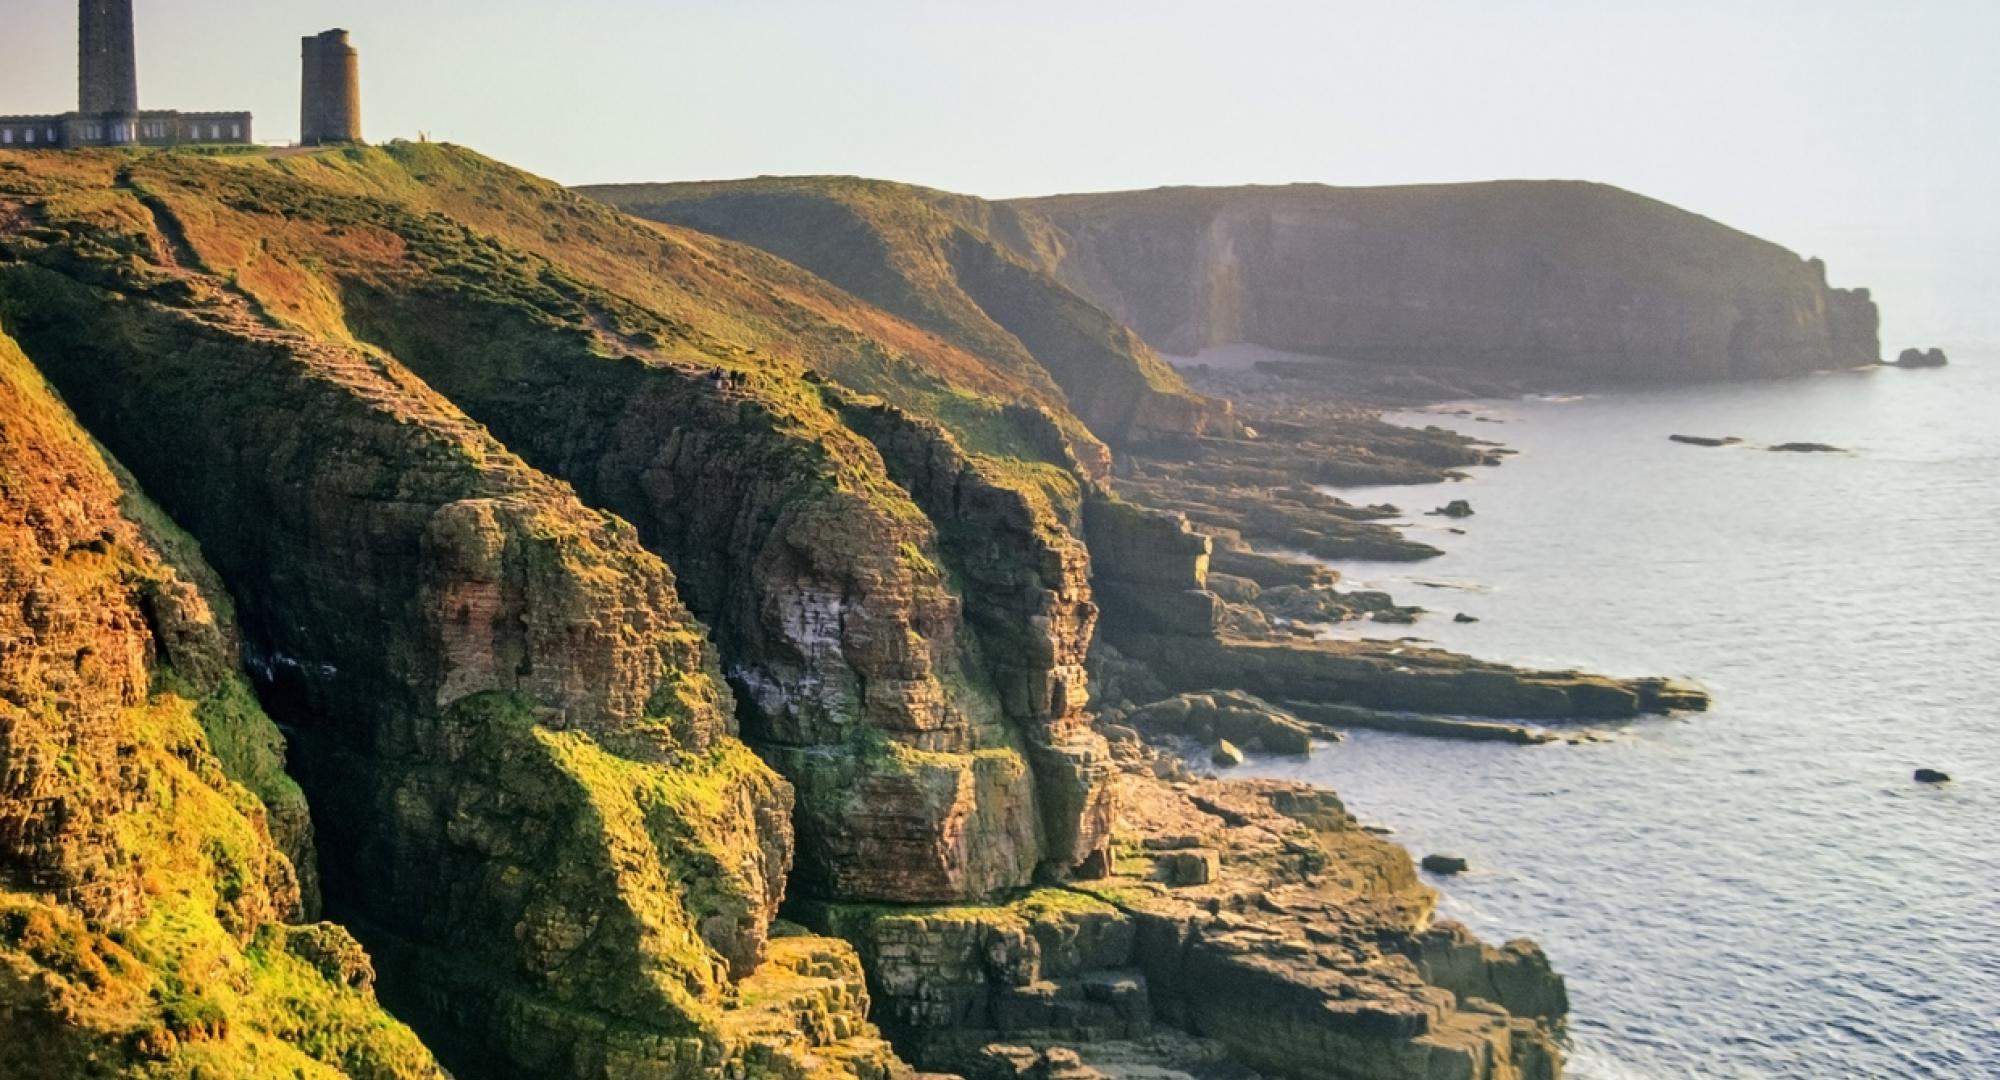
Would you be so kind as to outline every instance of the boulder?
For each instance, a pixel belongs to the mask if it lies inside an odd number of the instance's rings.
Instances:
[[[1455,616],[1454,621],[1459,624],[1475,624],[1481,621],[1479,618],[1466,613],[1460,613]]]
[[[1209,575],[1207,583],[1209,590],[1228,602],[1238,604],[1249,604],[1255,602],[1262,590],[1261,586],[1255,581],[1248,578],[1212,571]]]
[[[1155,874],[1160,881],[1172,888],[1192,887],[1209,884],[1220,876],[1220,853],[1210,847],[1165,852],[1155,860]]]
[[[1420,865],[1427,872],[1448,876],[1462,874],[1469,870],[1469,862],[1462,857],[1437,854],[1425,856]]]
[[[1770,446],[1769,450],[1775,452],[1806,453],[1841,453],[1845,452],[1842,448],[1828,444],[1811,442],[1789,442]]]
[[[1440,516],[1455,519],[1462,519],[1474,516],[1475,512],[1467,500],[1454,500],[1445,506],[1431,512],[1432,516]]]
[[[1311,728],[1283,709],[1243,692],[1222,691],[1210,693],[1180,695],[1141,708],[1128,717],[1128,724],[1143,733],[1161,736],[1186,736],[1204,740],[1221,739],[1240,744],[1253,744],[1269,752],[1302,755],[1310,753],[1313,737]]]
[[[1909,348],[1902,351],[1893,365],[1907,369],[1940,368],[1947,366],[1948,361],[1943,349],[1935,348],[1924,350]]]
[[[1230,768],[1241,766],[1245,761],[1245,757],[1242,751],[1227,739],[1219,740],[1211,756],[1212,762],[1219,767]]]
[[[1914,780],[1919,783],[1930,784],[1941,784],[1949,782],[1951,778],[1948,774],[1942,771],[1930,768],[1920,768],[1914,771]]]

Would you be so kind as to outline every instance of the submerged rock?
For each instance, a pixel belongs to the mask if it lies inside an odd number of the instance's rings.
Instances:
[[[1424,870],[1436,874],[1450,876],[1462,874],[1469,870],[1469,862],[1462,857],[1434,854],[1423,858],[1421,865]]]
[[[1943,349],[1935,348],[1924,350],[1910,348],[1903,350],[1893,365],[1908,369],[1941,368],[1949,364]]]
[[[1737,437],[1711,437],[1680,434],[1669,435],[1669,440],[1678,443],[1702,447],[1721,447],[1739,445],[1743,440]]]
[[[1846,452],[1843,448],[1828,444],[1812,442],[1789,442],[1771,446],[1767,449],[1773,452],[1806,453],[1842,453]]]
[[[1930,768],[1920,768],[1914,771],[1914,778],[1916,782],[1927,784],[1941,784],[1949,782],[1951,778],[1948,774],[1942,771]]]
[[[1474,516],[1475,512],[1467,500],[1454,500],[1445,506],[1431,512],[1433,516],[1440,516],[1455,519],[1462,519]]]

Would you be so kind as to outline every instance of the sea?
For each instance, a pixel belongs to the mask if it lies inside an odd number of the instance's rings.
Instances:
[[[1261,758],[1251,771],[1332,786],[1364,822],[1385,826],[1414,854],[1464,855],[1472,872],[1440,880],[1441,912],[1495,941],[1524,936],[1542,943],[1571,988],[1570,1076],[1576,1080],[1684,1080],[1692,1078],[2000,1077],[2000,347],[1967,352],[1941,371],[1883,369],[1786,380],[1460,404],[1394,419],[1449,427],[1504,444],[1517,455],[1453,485],[1337,490],[1352,502],[1397,504],[1410,531],[1448,552],[1423,564],[1336,564],[1352,587],[1382,588],[1433,611],[1414,627],[1370,626],[1340,632],[1426,639],[1446,648],[1520,664],[1693,679],[1714,695],[1711,712],[1597,728],[1603,741],[1526,748],[1359,732],[1304,759]],[[1459,522],[1425,514],[1452,499],[1468,499],[1476,516]],[[1840,446],[1838,453],[1780,453],[1765,447],[1799,441]],[[1673,443],[1674,433],[1744,440],[1718,449]],[[1948,772],[1949,784],[1915,783],[1920,766]]]

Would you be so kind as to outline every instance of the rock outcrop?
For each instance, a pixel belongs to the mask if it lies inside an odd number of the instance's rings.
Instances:
[[[1325,1078],[1461,1076],[1483,1080],[1537,1080],[1560,1075],[1551,1022],[1567,1009],[1562,981],[1532,944],[1484,947],[1455,925],[1430,923],[1432,895],[1418,883],[1407,855],[1360,829],[1331,796],[1289,785],[1211,781],[1170,786],[1134,771],[1120,779],[1124,819],[1117,876],[1081,890],[1042,890],[1001,908],[894,911],[819,906],[811,917],[859,943],[886,1026],[920,1065],[983,1077],[1069,1066],[1080,1076],[1124,1074],[1133,1067],[1203,1075],[1224,1060],[1275,1076]]]
[[[1097,586],[1106,614],[1103,638],[1125,656],[1148,665],[1158,682],[1169,691],[1191,693],[1235,689],[1275,703],[1330,704],[1364,709],[1553,722],[1619,719],[1669,711],[1705,709],[1708,699],[1702,691],[1665,678],[1617,679],[1571,671],[1536,671],[1488,662],[1419,645],[1371,640],[1292,640],[1279,635],[1246,636],[1203,618],[1173,618],[1197,603],[1178,601],[1163,615],[1160,597],[1198,596],[1218,610],[1229,606],[1207,589],[1211,544],[1177,516],[1102,499],[1093,505],[1090,529],[1093,544],[1133,552],[1120,566],[1144,566],[1143,577],[1122,569],[1100,574]]]
[[[1866,291],[1829,288],[1823,264],[1671,206],[1602,185],[1562,182],[1504,182],[1410,187],[1176,189],[1024,200],[1008,206],[1047,225],[1017,250],[1114,314],[1165,353],[1191,356],[1209,347],[1240,343],[1380,365],[1458,369],[1531,379],[1544,385],[1759,377],[1867,365],[1880,360],[1878,314]]]

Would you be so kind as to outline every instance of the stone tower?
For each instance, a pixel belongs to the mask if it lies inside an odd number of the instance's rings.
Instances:
[[[301,144],[311,146],[361,142],[361,123],[358,54],[350,44],[348,32],[343,29],[334,29],[303,39],[303,63]]]
[[[79,111],[92,121],[101,120],[106,124],[105,142],[124,143],[136,140],[138,104],[135,37],[132,0],[79,0]]]

